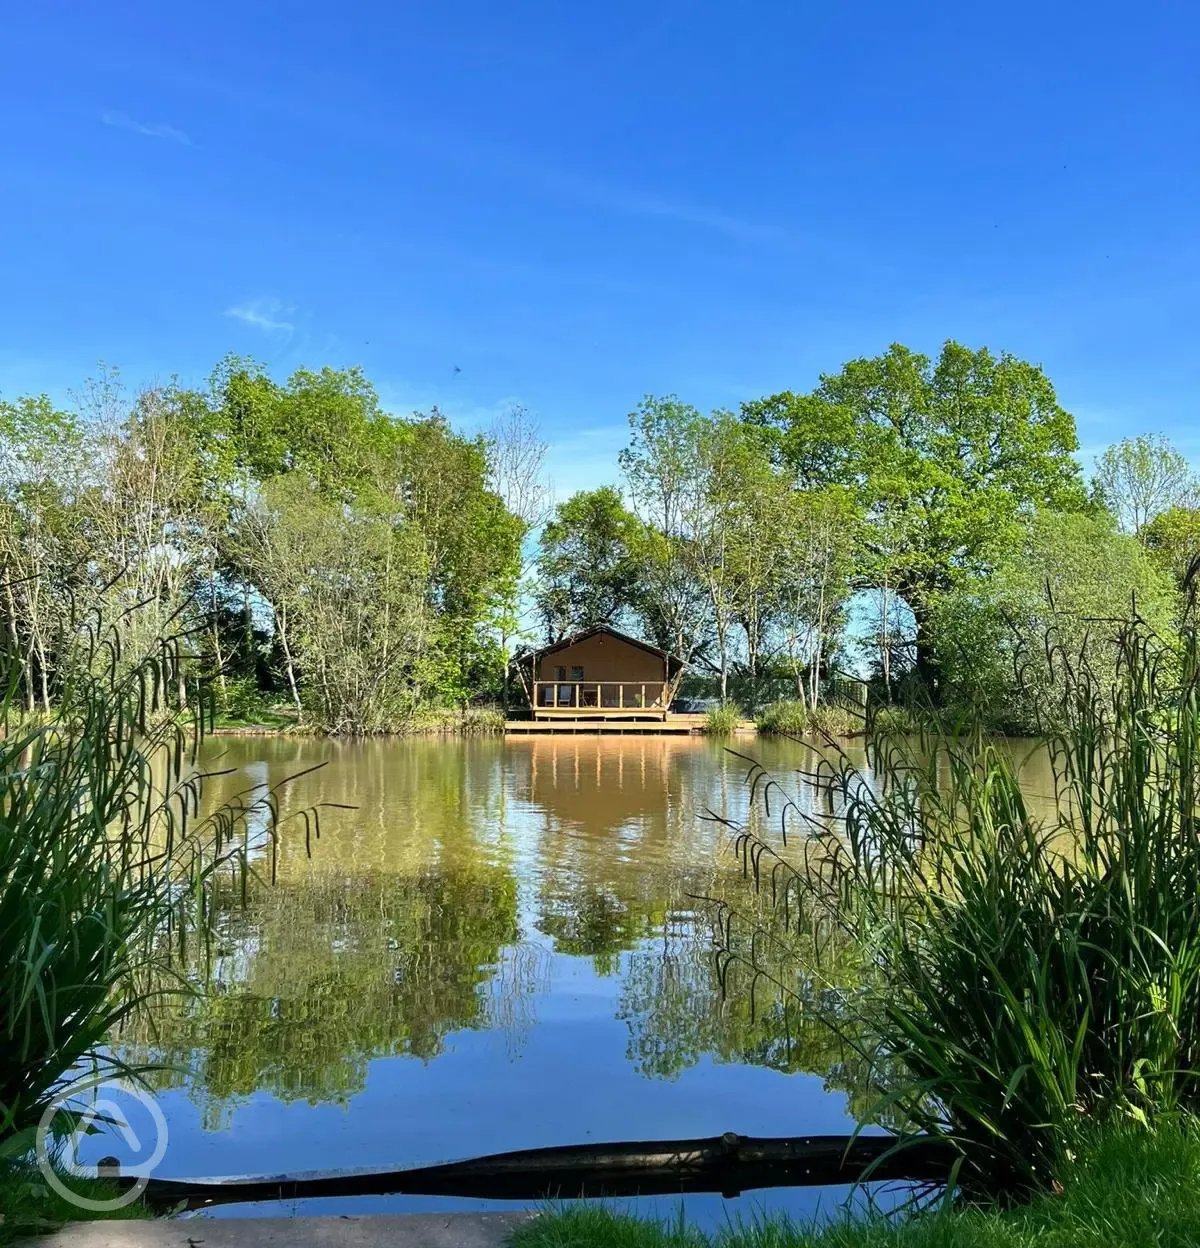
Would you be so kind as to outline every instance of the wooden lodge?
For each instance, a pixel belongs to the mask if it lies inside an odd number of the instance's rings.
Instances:
[[[529,701],[534,722],[574,721],[594,727],[601,723],[666,724],[671,718],[670,709],[685,668],[685,662],[674,654],[601,625],[569,636],[556,644],[522,654],[517,665]]]

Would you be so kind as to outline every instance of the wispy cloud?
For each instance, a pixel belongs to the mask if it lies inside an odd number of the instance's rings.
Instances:
[[[100,119],[103,125],[148,137],[168,140],[186,146],[196,146],[188,133],[166,123],[156,123],[139,121],[122,112],[109,110],[101,114]]]
[[[295,324],[284,318],[293,313],[295,309],[282,303],[279,299],[265,297],[252,300],[226,309],[224,315],[267,333],[290,338],[295,331]]]

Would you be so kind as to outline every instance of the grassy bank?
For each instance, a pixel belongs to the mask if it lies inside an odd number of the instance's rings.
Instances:
[[[710,1237],[681,1222],[657,1223],[618,1215],[602,1207],[579,1205],[550,1213],[516,1232],[512,1248],[849,1248],[1039,1248],[1143,1248],[1147,1245],[1177,1246],[1200,1244],[1200,1134],[1194,1125],[1173,1124],[1153,1132],[1131,1128],[1116,1129],[1084,1152],[1065,1175],[1062,1193],[1042,1197],[1016,1210],[938,1209],[893,1223],[882,1217],[837,1220],[824,1226],[805,1226],[778,1219],[731,1226]]]
[[[397,725],[394,732],[381,735],[412,736],[456,735],[461,736],[497,735],[504,732],[505,716],[498,707],[470,707],[464,708],[424,708],[409,721]],[[319,726],[298,721],[293,711],[277,708],[262,709],[239,715],[219,715],[214,719],[213,732],[219,735],[298,735],[319,736],[325,733]]]
[[[38,1168],[30,1162],[0,1163],[0,1247],[77,1220],[148,1218],[153,1216],[145,1206],[135,1203],[110,1212],[82,1210],[52,1189]],[[110,1180],[69,1177],[65,1181],[69,1189],[96,1201],[110,1200],[119,1195],[119,1187]]]

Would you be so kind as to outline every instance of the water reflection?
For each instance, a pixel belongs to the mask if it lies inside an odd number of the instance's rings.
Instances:
[[[187,1097],[205,1134],[234,1124],[237,1132],[202,1143],[176,1098],[164,1097],[172,1127],[172,1173],[415,1163],[468,1153],[589,1139],[843,1129],[866,1092],[863,1076],[817,1010],[784,1010],[761,985],[754,999],[736,975],[722,995],[700,898],[733,895],[751,905],[719,826],[696,817],[706,809],[733,816],[745,804],[741,763],[702,738],[547,738],[507,742],[411,741],[353,745],[288,739],[221,742],[221,765],[236,769],[209,789],[214,802],[257,778],[276,783],[326,758],[327,765],[281,791],[284,814],[321,799],[355,807],[327,820],[309,858],[301,825],[292,822],[278,846],[278,884],[242,894],[231,885],[217,892],[221,938],[212,966],[213,990],[198,1003],[149,1010],[123,1040],[174,1067],[159,1082]],[[757,752],[783,771],[807,764],[798,746],[763,743]],[[323,1143],[326,1107],[344,1106],[345,1129],[335,1157]],[[309,1107],[311,1121],[282,1134],[273,1105]],[[788,1077],[805,1071],[818,1077],[798,1085]],[[779,975],[795,974],[779,950]]]

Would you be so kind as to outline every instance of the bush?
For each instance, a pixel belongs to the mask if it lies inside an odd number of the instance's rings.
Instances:
[[[874,733],[915,733],[920,731],[920,714],[902,705],[884,705],[873,709],[869,714],[870,728]]]
[[[743,719],[743,714],[738,706],[728,703],[710,710],[705,715],[704,732],[709,735],[724,737],[732,736]]]
[[[270,711],[263,696],[254,680],[246,678],[227,678],[223,689],[217,687],[215,708],[218,718],[229,722],[248,724],[271,723],[281,718]]]
[[[745,869],[780,902],[778,920],[796,930],[822,926],[861,947],[866,987],[847,1037],[868,1057],[888,1095],[880,1114],[894,1125],[947,1138],[961,1151],[965,1189],[991,1195],[1049,1188],[1062,1174],[1081,1124],[1121,1117],[1143,1120],[1200,1105],[1200,650],[1194,619],[1186,622],[1180,644],[1159,638],[1139,619],[1125,625],[1100,676],[1052,635],[1041,652],[1062,698],[1045,709],[1054,792],[1040,810],[1028,806],[1012,751],[959,723],[917,737],[884,731],[870,741],[867,771],[832,749],[812,778],[820,800],[780,802],[777,786],[758,768],[750,781],[788,832],[803,828],[803,863],[776,848],[763,820],[739,828]],[[743,945],[727,952],[753,966],[757,954]],[[805,966],[808,983],[822,972]]]
[[[502,734],[505,729],[505,717],[503,711],[495,707],[470,707],[466,708],[425,708],[414,716],[409,731],[416,735],[465,735],[472,736]]]
[[[797,700],[782,700],[767,706],[758,716],[756,721],[759,732],[769,735],[798,736],[813,735],[846,736],[862,728],[862,717],[847,707],[838,703],[823,703],[812,709]]]

